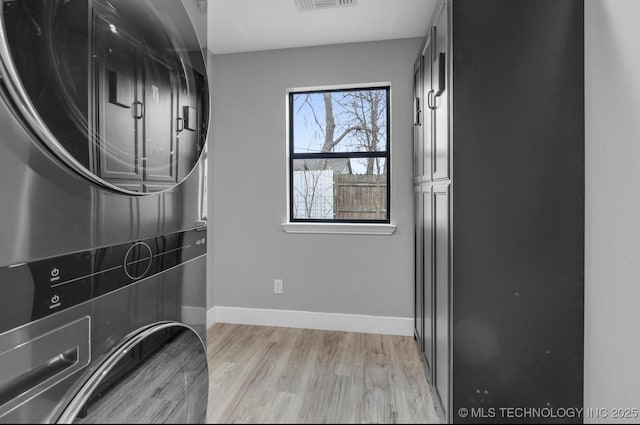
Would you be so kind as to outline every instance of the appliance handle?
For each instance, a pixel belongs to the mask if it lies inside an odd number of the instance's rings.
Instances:
[[[0,370],[0,423],[5,414],[26,401],[69,377],[89,364],[90,360],[90,317],[86,316],[77,321],[67,324],[28,341],[16,341],[11,333],[8,338],[0,338],[0,364],[4,365]]]
[[[75,346],[36,366],[27,370],[21,372],[19,376],[4,384],[0,391],[0,405],[4,405],[29,390],[33,390],[37,391],[39,387],[44,386],[53,377],[71,368],[79,362],[79,347]]]

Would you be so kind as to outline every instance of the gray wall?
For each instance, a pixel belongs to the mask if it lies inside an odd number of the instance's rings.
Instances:
[[[585,407],[602,408],[640,408],[640,301],[640,27],[637,22],[640,15],[640,2],[636,0],[586,0],[586,7],[586,236],[586,278]],[[585,418],[585,422],[598,422],[592,418]],[[611,416],[602,422],[612,421]],[[628,421],[637,423],[638,419]]]
[[[226,306],[404,317],[413,316],[412,114],[413,64],[422,39],[411,39],[222,55],[213,56],[211,70],[213,89],[213,129],[210,156],[210,185],[213,201],[211,206],[213,238],[210,254],[209,305]],[[391,81],[392,139],[392,191],[391,220],[399,227],[393,236],[287,234],[280,227],[287,217],[286,89],[298,87]],[[284,279],[284,295],[273,295],[273,282],[275,278]]]

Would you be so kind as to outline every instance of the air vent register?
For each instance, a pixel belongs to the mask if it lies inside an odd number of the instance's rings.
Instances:
[[[348,7],[356,5],[357,0],[294,0],[298,11],[307,11],[328,9],[342,7]]]

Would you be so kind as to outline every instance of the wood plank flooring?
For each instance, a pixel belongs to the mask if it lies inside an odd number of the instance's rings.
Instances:
[[[215,324],[208,332],[209,387],[209,423],[438,423],[417,345],[412,337],[405,337],[315,330],[222,324]]]

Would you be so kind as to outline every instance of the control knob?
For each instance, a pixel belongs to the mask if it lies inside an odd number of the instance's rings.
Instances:
[[[153,256],[151,248],[145,242],[138,242],[130,247],[125,256],[124,267],[125,272],[129,278],[136,280],[144,277],[151,267]]]

